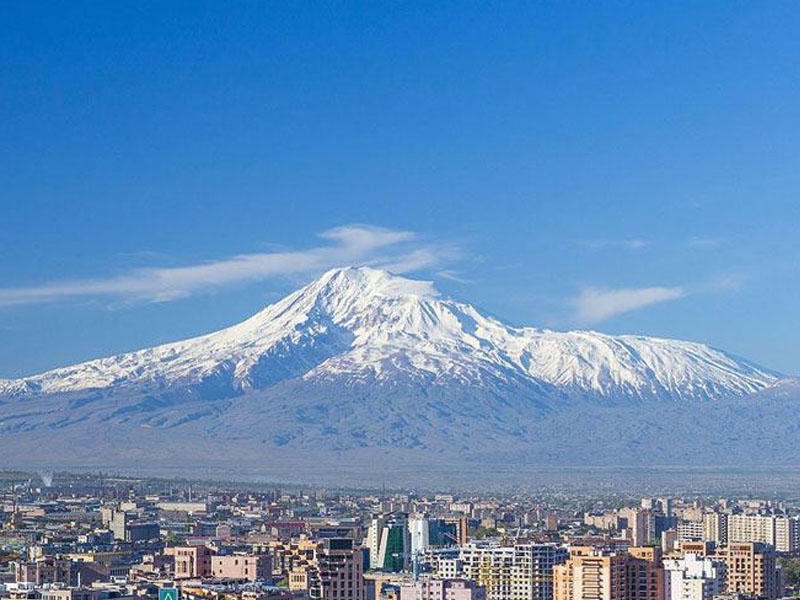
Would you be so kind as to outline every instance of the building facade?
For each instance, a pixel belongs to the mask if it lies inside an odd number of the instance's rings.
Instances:
[[[663,561],[664,566],[665,600],[711,600],[717,595],[724,591],[725,575],[725,563],[708,557],[702,557],[696,554],[688,553],[681,558],[670,558]]]

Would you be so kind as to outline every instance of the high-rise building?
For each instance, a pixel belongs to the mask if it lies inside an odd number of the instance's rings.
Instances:
[[[368,529],[367,538],[367,545],[369,549],[369,569],[396,572],[407,570],[411,564],[411,539],[409,534],[408,519],[406,513],[392,513],[382,517],[373,518]]]
[[[726,592],[738,592],[764,600],[774,600],[781,594],[779,577],[774,550],[766,544],[749,542],[731,542],[727,545],[719,547],[713,556],[725,563],[726,567]]]
[[[728,513],[708,512],[703,517],[703,539],[716,542],[718,544],[726,544],[728,541]]]
[[[554,588],[554,600],[627,600],[627,557],[623,554],[601,550],[589,547],[576,547],[570,547],[569,559],[563,564],[555,566],[553,570]]]
[[[648,546],[646,547],[632,547],[628,549],[628,553],[626,569],[627,587],[628,591],[627,600],[664,600],[664,576],[661,551],[660,547]]]
[[[353,540],[349,538],[325,538],[315,545],[312,556],[295,564],[289,573],[289,586],[291,590],[306,590],[309,598],[316,600],[365,600],[365,591],[363,569],[363,550],[353,547]]]
[[[422,517],[410,518],[408,522],[409,535],[411,547],[411,552],[412,558],[425,550],[431,546],[430,539],[430,532],[429,519]]]
[[[798,548],[798,519],[783,516],[765,515],[744,515],[738,514],[728,516],[727,533],[727,542],[758,542],[771,545],[778,552],[795,552]]]
[[[553,567],[567,560],[569,554],[565,548],[554,544],[518,544],[514,546],[497,546],[470,544],[461,548],[459,559],[464,576],[475,581],[486,588],[486,596],[488,600],[553,600]]]
[[[681,558],[674,558],[664,559],[664,576],[665,600],[711,600],[724,590],[725,574],[725,563],[708,557],[702,557],[695,554],[687,553]]]
[[[411,558],[430,547],[437,547],[456,546],[466,542],[466,534],[461,531],[462,525],[466,526],[466,519],[434,519],[423,517],[416,517],[408,519]]]
[[[111,507],[105,506],[101,508],[101,517],[103,525],[112,532],[115,540],[126,540],[126,526],[128,522],[128,513],[116,506]]]
[[[681,520],[676,527],[676,533],[678,541],[698,540],[703,540],[705,535],[704,523],[695,521]]]
[[[630,541],[632,546],[643,546],[651,541],[655,539],[655,521],[653,512],[647,509],[623,508],[619,512],[620,517],[624,520]]]
[[[677,532],[674,530],[667,530],[662,532],[661,537],[661,547],[663,553],[670,553],[675,549],[677,540]]]
[[[554,568],[554,600],[664,600],[664,579],[660,547],[630,547],[626,553],[586,547],[571,547],[569,559],[565,563]]]

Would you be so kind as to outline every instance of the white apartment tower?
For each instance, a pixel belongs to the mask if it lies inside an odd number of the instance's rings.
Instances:
[[[665,600],[711,600],[717,594],[722,593],[725,579],[725,563],[691,553],[687,553],[682,559],[664,559],[663,563],[665,572],[664,578]]]

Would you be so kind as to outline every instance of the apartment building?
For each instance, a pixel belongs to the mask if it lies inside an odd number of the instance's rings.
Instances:
[[[664,600],[711,600],[717,595],[723,592],[725,581],[725,563],[721,561],[691,553],[687,553],[682,558],[669,558],[663,560],[664,572]]]
[[[718,544],[726,544],[728,541],[728,519],[729,515],[727,513],[711,512],[703,515],[703,538],[701,539],[712,541]]]
[[[626,567],[627,591],[627,600],[664,600],[664,574],[662,560],[661,547],[629,547]]]
[[[661,548],[655,547],[630,547],[626,553],[588,547],[570,547],[570,557],[564,564],[554,567],[554,600],[664,600],[664,576],[662,564]]]
[[[352,538],[328,538],[317,543],[311,558],[298,560],[289,573],[289,588],[294,591],[305,590],[312,600],[364,600],[365,592],[363,566],[364,558],[362,549],[354,547]]]
[[[553,600],[553,567],[568,560],[568,552],[565,548],[554,544],[518,544],[514,546],[489,546],[474,544],[469,544],[461,548],[459,559],[464,577],[474,580],[486,589],[487,600]]]
[[[627,557],[623,554],[587,547],[574,546],[569,549],[569,559],[563,564],[553,567],[554,600],[627,600]]]
[[[426,577],[409,584],[400,586],[399,600],[486,600],[485,588],[479,585],[475,581],[467,579],[450,579],[431,577]]]
[[[726,571],[726,592],[738,592],[764,600],[775,600],[782,592],[777,569],[775,553],[771,547],[763,543],[743,542],[732,542],[717,549],[713,556],[725,563]]]
[[[728,516],[727,523],[728,542],[757,542],[771,545],[778,552],[795,552],[798,548],[798,519],[783,516],[767,515],[744,515],[738,514]]]

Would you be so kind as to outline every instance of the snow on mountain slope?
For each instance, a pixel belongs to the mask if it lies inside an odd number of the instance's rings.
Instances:
[[[157,393],[184,389],[199,399],[232,397],[293,380],[371,385],[401,381],[444,387],[451,385],[513,390],[537,393],[553,402],[561,398],[688,400],[746,396],[772,387],[782,379],[780,375],[699,343],[634,336],[612,336],[586,331],[562,332],[510,327],[483,315],[467,304],[441,298],[431,284],[390,275],[386,272],[363,267],[335,269],[238,325],[201,337],[75,365],[18,380],[0,380],[0,397],[25,397],[104,390],[113,393]]]

